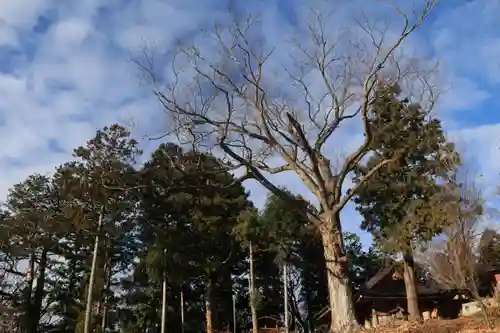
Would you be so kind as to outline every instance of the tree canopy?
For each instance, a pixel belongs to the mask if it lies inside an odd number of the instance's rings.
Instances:
[[[327,306],[327,281],[321,235],[308,218],[304,208],[270,193],[261,212],[255,208],[243,186],[234,180],[234,176],[226,171],[225,164],[212,155],[182,148],[174,143],[161,143],[143,165],[135,162],[142,152],[129,132],[119,124],[100,129],[84,146],[75,148],[74,159],[57,167],[52,175],[35,174],[10,189],[0,220],[0,301],[5,310],[1,323],[12,326],[9,332],[44,333],[83,332],[86,317],[86,303],[90,300],[90,328],[96,332],[153,332],[161,330],[162,284],[167,283],[166,328],[172,331],[197,332],[209,323],[213,330],[233,326],[233,296],[235,296],[236,326],[242,329],[251,326],[248,279],[248,242],[253,242],[259,325],[266,325],[270,320],[283,321],[283,263],[288,265],[288,293],[291,328],[310,333],[323,324],[318,318]],[[345,233],[346,247],[352,262],[352,290],[356,289],[381,267],[383,255],[375,251],[363,252],[359,238],[353,234]],[[90,274],[94,253],[96,258],[94,278]],[[92,288],[91,299],[88,293],[91,284]],[[298,197],[296,202],[307,203]]]

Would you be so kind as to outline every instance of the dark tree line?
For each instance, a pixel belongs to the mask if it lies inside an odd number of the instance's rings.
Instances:
[[[138,165],[137,160],[142,154],[137,143],[122,126],[112,125],[101,130],[84,146],[75,149],[73,160],[56,168],[53,176],[35,174],[10,189],[1,218],[1,271],[2,329],[6,332],[108,332],[160,332],[163,286],[166,282],[166,331],[198,332],[205,329],[209,331],[233,326],[233,294],[235,298],[237,328],[243,330],[251,326],[248,275],[248,245],[252,242],[255,277],[256,309],[261,326],[270,321],[283,321],[283,264],[287,263],[289,270],[290,327],[314,331],[317,316],[327,305],[325,265],[320,236],[310,224],[301,207],[293,207],[272,194],[262,212],[257,212],[244,189],[227,170],[227,166],[212,155],[184,150],[172,143],[161,144],[143,165]],[[349,233],[353,257],[360,261],[364,254],[358,237]],[[353,273],[354,284],[363,283],[363,273]]]

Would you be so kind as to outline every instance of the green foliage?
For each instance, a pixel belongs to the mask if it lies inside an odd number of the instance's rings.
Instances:
[[[385,247],[389,251],[401,251],[407,249],[413,241],[427,241],[440,232],[450,219],[444,213],[447,200],[446,178],[459,161],[458,155],[454,150],[453,144],[446,140],[440,121],[427,114],[419,105],[411,104],[406,100],[397,99],[400,92],[399,87],[388,87],[380,86],[376,98],[371,106],[370,113],[371,130],[375,139],[370,148],[372,153],[369,159],[355,171],[354,183],[361,185],[355,196],[356,207],[363,217],[362,228],[371,232]],[[365,182],[361,178],[372,168],[383,160],[398,157],[397,160],[387,167],[382,168]]]
[[[490,229],[486,229],[482,234],[479,243],[479,263],[485,266],[484,269],[491,269],[499,265],[500,255],[500,235],[497,231]]]
[[[382,269],[386,267],[392,260],[372,246],[366,251],[363,250],[361,241],[358,235],[348,232],[344,232],[344,243],[348,257],[349,267],[349,276],[354,290],[357,290],[372,277]]]
[[[490,229],[483,230],[483,232],[479,241],[478,248],[477,265],[476,269],[478,273],[479,283],[479,291],[483,294],[493,294],[491,279],[491,270],[496,270],[500,269],[500,235],[497,231]]]
[[[236,295],[237,324],[240,330],[247,328],[251,319],[248,298],[248,244],[253,243],[259,316],[279,319],[283,312],[282,266],[286,261],[288,268],[292,326],[310,333],[317,324],[316,317],[327,304],[326,272],[321,237],[304,213],[306,202],[298,196],[294,204],[269,195],[264,211],[258,213],[241,184],[236,183],[227,166],[212,155],[191,151],[185,151],[175,144],[161,144],[144,165],[138,166],[136,159],[142,154],[137,143],[126,129],[117,124],[101,129],[85,145],[74,150],[74,159],[56,168],[53,176],[33,175],[10,189],[5,207],[0,213],[0,301],[19,313],[22,319],[18,324],[26,333],[73,333],[82,331],[95,236],[99,234],[96,274],[92,298],[92,330],[102,333],[101,324],[105,318],[106,333],[155,331],[159,329],[163,279],[167,280],[167,329],[173,332],[181,332],[181,290],[184,298],[185,333],[204,330],[206,298],[211,297],[214,326],[219,329],[232,325],[232,296]],[[346,244],[352,266],[353,288],[357,288],[382,260],[376,251],[363,252],[359,239],[352,234],[345,234]],[[103,225],[98,229],[98,218],[103,211]]]
[[[204,294],[210,282],[212,298],[217,299],[217,309],[213,309],[216,322],[221,326],[229,318],[217,318],[219,311],[232,311],[230,302],[232,290],[231,281],[226,281],[237,262],[245,258],[234,231],[241,220],[242,213],[254,210],[241,184],[233,184],[235,179],[228,173],[223,171],[225,166],[213,156],[190,151],[184,152],[181,148],[171,144],[164,144],[157,149],[141,171],[143,188],[140,208],[139,229],[140,248],[139,257],[148,277],[144,282],[154,286],[156,295],[161,295],[161,284],[165,275],[171,288]],[[185,315],[200,317],[199,308],[194,312],[190,311]]]
[[[307,332],[313,331],[317,323],[315,318],[327,305],[326,269],[321,237],[315,227],[308,219],[305,213],[304,200],[298,196],[295,205],[275,195],[269,195],[260,217],[254,221],[249,233],[253,236],[257,251],[255,255],[256,273],[256,278],[261,294],[260,311],[269,315],[280,316],[283,310],[282,266],[285,261],[290,269],[290,292],[289,297],[296,327],[300,327]],[[350,280],[353,284],[353,289],[357,289],[377,272],[386,263],[384,257],[373,248],[366,252],[362,248],[361,242],[358,236],[352,233],[345,233],[344,238],[346,250],[348,254],[350,264],[349,268]]]

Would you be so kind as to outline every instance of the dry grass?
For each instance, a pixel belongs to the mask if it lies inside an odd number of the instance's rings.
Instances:
[[[495,329],[489,329],[487,325],[477,320],[466,318],[462,318],[454,320],[432,320],[421,323],[413,323],[405,322],[398,326],[391,326],[377,327],[379,328],[365,330],[364,332],[375,333],[475,333],[500,332],[500,325]]]

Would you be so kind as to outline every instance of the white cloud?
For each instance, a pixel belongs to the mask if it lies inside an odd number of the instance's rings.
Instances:
[[[449,115],[450,113],[462,110],[470,110],[479,106],[491,96],[490,91],[480,89],[477,83],[469,79],[461,77],[451,77],[451,76],[446,79],[450,84],[447,91],[444,92],[437,107],[438,112],[453,117],[453,114]]]
[[[3,46],[14,47],[18,45],[18,37],[16,31],[10,26],[4,22],[3,23],[0,19],[0,47]]]
[[[0,7],[0,22],[4,22],[13,27],[19,29],[28,29],[32,27],[36,24],[38,16],[43,10],[48,8],[52,1],[48,0],[26,0],[22,1],[8,0],[7,1],[3,1]]]
[[[140,84],[136,69],[130,60],[142,47],[154,45],[160,53],[169,51],[169,46],[176,38],[189,36],[192,32],[223,16],[219,8],[200,1],[99,1],[3,0],[0,9],[0,47],[12,51],[8,59],[0,58],[0,138],[4,144],[0,150],[0,198],[4,198],[8,187],[34,172],[46,172],[69,157],[72,148],[83,143],[97,128],[116,121],[135,122],[137,135],[156,134],[166,125],[166,119],[146,87]],[[500,33],[496,27],[499,7],[494,1],[478,0],[439,12],[429,32],[412,40],[413,51],[428,47],[426,52],[442,59],[444,73],[454,84],[441,102],[447,128],[462,129],[454,134],[467,142],[476,159],[482,161],[483,172],[489,183],[497,182],[500,165],[497,148],[500,143],[495,137],[498,125],[469,127],[467,122],[457,118],[456,110],[469,110],[478,114],[495,111],[478,109],[497,91],[493,89],[498,82]],[[284,33],[289,34],[289,25],[276,2],[259,2],[258,9],[264,12],[264,32],[270,41],[279,43],[279,52],[286,54]],[[350,124],[342,129],[327,146],[334,156],[352,151],[362,138],[358,125]],[[37,24],[39,16],[50,12],[57,20],[36,35],[30,31]],[[279,183],[290,187],[299,192],[306,191],[300,181],[292,176],[278,176]],[[309,10],[302,2],[291,1],[288,6],[293,6],[299,20],[309,16]],[[251,185],[253,197],[261,205],[265,197],[261,187]],[[351,210],[345,214],[350,229],[354,231],[355,215]],[[55,140],[66,153],[50,151],[49,140]]]
[[[51,31],[53,40],[50,44],[51,52],[56,54],[59,57],[64,58],[69,56],[76,51],[74,49],[80,49],[84,41],[91,34],[92,27],[89,21],[75,18],[70,18],[70,19],[62,21],[56,24]]]

